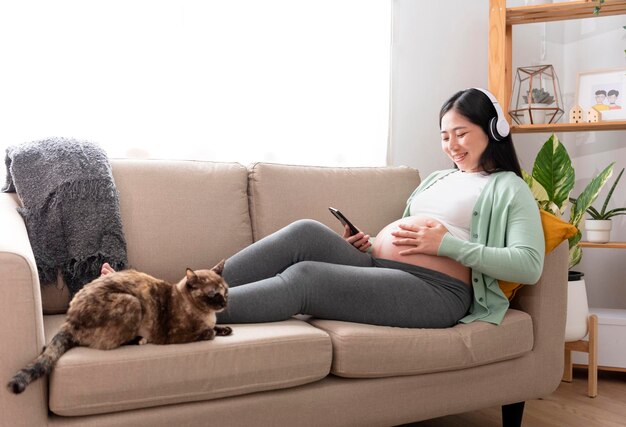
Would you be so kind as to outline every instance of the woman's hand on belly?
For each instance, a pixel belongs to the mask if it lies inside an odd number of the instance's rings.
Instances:
[[[421,224],[401,223],[398,224],[399,229],[390,233],[395,237],[392,243],[393,245],[407,248],[398,252],[399,255],[412,255],[416,254],[437,255],[439,247],[442,241],[444,236],[448,231],[444,225],[437,221],[432,219],[428,219]]]
[[[439,246],[447,230],[442,224],[428,217],[414,216],[398,220],[388,225],[377,235],[372,247],[372,257],[382,258],[428,268],[454,277],[466,283],[470,281],[470,269],[450,258],[437,256]]]

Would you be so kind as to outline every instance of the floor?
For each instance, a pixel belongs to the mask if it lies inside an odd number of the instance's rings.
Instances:
[[[556,391],[551,395],[543,399],[528,401],[526,403],[522,427],[626,427],[626,372],[612,372],[600,371],[598,381],[598,395],[595,399],[587,397],[587,370],[574,369],[574,381],[570,383],[562,382]],[[498,407],[409,424],[401,427],[501,427],[501,411]]]

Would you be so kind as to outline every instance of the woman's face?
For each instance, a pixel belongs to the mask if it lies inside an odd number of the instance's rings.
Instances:
[[[441,125],[442,146],[443,152],[455,163],[459,170],[466,172],[477,172],[483,170],[479,165],[481,156],[485,150],[489,142],[488,136],[481,127],[473,123],[454,109],[450,109],[442,118]]]

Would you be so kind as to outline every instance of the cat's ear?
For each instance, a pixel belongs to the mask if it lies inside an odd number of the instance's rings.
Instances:
[[[188,287],[193,288],[198,279],[197,276],[192,269],[188,268],[186,270],[186,277],[187,281],[186,282]]]
[[[223,259],[215,266],[210,270],[221,276],[222,275],[225,263],[225,260]]]

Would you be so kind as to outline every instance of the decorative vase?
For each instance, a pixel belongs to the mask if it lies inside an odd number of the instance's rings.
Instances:
[[[610,234],[612,226],[612,220],[585,220],[585,229],[588,241],[594,243],[606,243],[610,241]]]
[[[584,274],[580,272],[570,271],[568,275],[567,315],[565,335],[565,342],[579,341],[586,336],[588,331],[588,323],[589,310],[585,282],[583,278]]]
[[[508,111],[511,118],[516,124],[522,125],[556,123],[560,120],[564,112],[560,87],[554,66],[548,65],[539,65],[519,67],[516,69]],[[532,124],[530,119],[532,115]]]
[[[547,104],[531,103],[529,111],[529,104],[524,104],[521,106],[524,110],[522,112],[524,124],[545,124],[546,112],[548,111],[540,109],[548,106]],[[532,123],[531,122],[531,113],[532,115]]]

